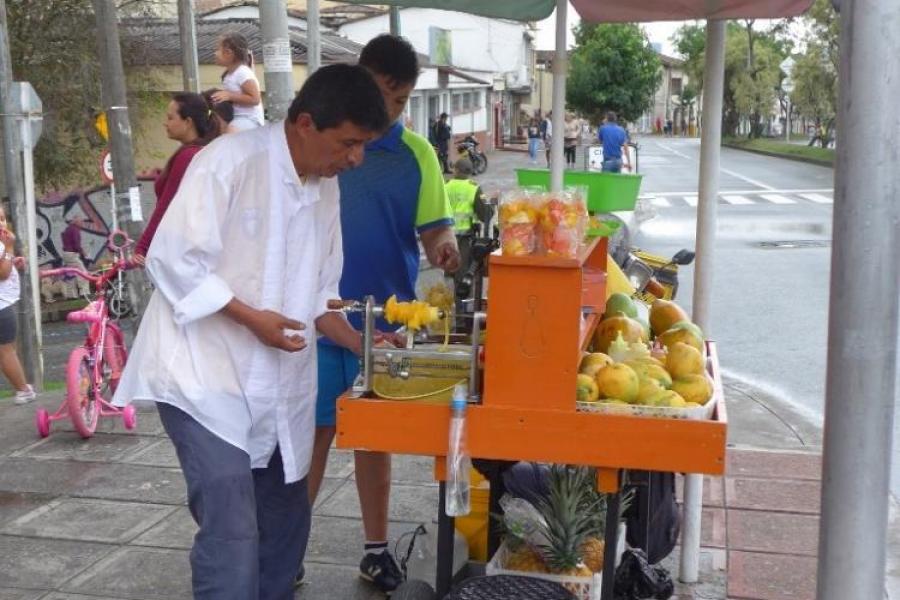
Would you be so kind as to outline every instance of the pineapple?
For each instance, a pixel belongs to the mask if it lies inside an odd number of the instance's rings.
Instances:
[[[546,573],[547,569],[540,554],[527,544],[523,543],[517,548],[511,551],[506,560],[505,568],[516,571],[527,572]]]
[[[603,568],[605,542],[599,538],[594,536],[590,536],[584,542],[581,547],[581,553],[585,564],[593,573],[601,572]]]
[[[598,502],[593,487],[592,470],[582,467],[572,467],[552,465],[549,477],[549,493],[546,499],[542,499],[537,507],[547,522],[541,532],[547,543],[540,545],[544,560],[551,573],[569,576],[590,577],[593,572],[585,563],[582,548],[589,537],[597,532],[597,508]]]

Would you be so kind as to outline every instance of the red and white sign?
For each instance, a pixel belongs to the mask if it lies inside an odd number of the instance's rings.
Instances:
[[[112,184],[114,180],[113,177],[113,172],[111,156],[109,150],[104,150],[100,159],[100,174],[105,184]]]

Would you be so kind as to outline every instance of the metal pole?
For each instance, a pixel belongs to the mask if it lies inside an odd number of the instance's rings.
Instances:
[[[390,9],[390,34],[396,36],[401,36],[401,31],[400,8],[396,6],[392,6]]]
[[[713,269],[713,255],[716,226],[723,97],[724,89],[725,21],[711,20],[707,22],[703,107],[704,123],[701,139],[701,147],[696,235],[696,262],[694,279],[692,320],[700,326],[708,336],[711,332],[711,300]],[[679,578],[684,582],[697,582],[699,574],[699,557],[703,483],[703,475],[686,474],[684,488],[684,525],[682,533],[682,549]]]
[[[11,215],[8,215],[14,226],[20,252],[29,247],[32,233],[27,226],[28,220],[24,189],[22,157],[19,152],[21,143],[15,117],[15,103],[11,97],[10,90],[13,77],[10,54],[5,0],[0,0],[0,104],[2,104],[3,154],[7,194],[10,200]],[[43,375],[41,356],[41,341],[36,325],[40,313],[35,313],[33,302],[26,301],[18,303],[20,333],[17,337],[18,346],[26,379],[38,388],[42,389]],[[34,297],[30,277],[21,277],[20,282],[22,297],[28,299]],[[29,269],[36,270],[38,265],[29,265]]]
[[[818,561],[818,600],[844,600],[848,598],[882,598],[884,591],[897,354],[898,304],[900,300],[900,271],[897,267],[897,250],[900,246],[900,158],[896,145],[900,122],[895,102],[900,93],[896,62],[885,58],[900,55],[900,38],[885,33],[900,30],[900,11],[895,0],[841,1],[839,121],[841,134],[835,170],[834,229],[832,250],[821,513]]]
[[[92,0],[97,26],[97,41],[101,72],[102,95],[109,127],[109,141],[115,187],[119,195],[117,221],[131,239],[137,240],[143,231],[140,201],[140,193],[135,174],[131,126],[128,112],[126,86],[119,39],[115,0]],[[141,313],[148,295],[145,280],[139,269],[128,272],[129,290],[133,303]]]
[[[200,83],[194,4],[193,0],[178,0],[178,12],[179,30],[182,58],[183,85],[185,90],[200,93]]]
[[[556,0],[556,47],[552,65],[553,77],[552,109],[553,113],[551,121],[552,125],[551,151],[550,158],[551,191],[560,191],[563,186],[563,136],[565,123],[564,116],[566,106],[565,101],[566,82],[568,63],[566,42],[567,26],[567,8],[568,0]]]
[[[31,303],[33,315],[41,315],[41,300],[39,292],[40,284],[39,280],[37,243],[35,236],[37,228],[36,209],[36,201],[34,193],[34,172],[33,157],[34,143],[32,139],[31,119],[23,115],[20,119],[23,162],[23,178],[25,197],[27,234],[22,243],[22,253],[30,267],[20,280],[29,279],[30,296],[22,296],[22,304]],[[37,340],[42,341],[42,330],[40,318],[35,318],[34,322],[35,336]],[[27,105],[26,90],[23,86],[21,90],[22,96],[21,103],[23,107]],[[42,352],[38,352],[38,367],[43,372]]]
[[[315,72],[321,65],[321,46],[320,23],[319,0],[307,0],[307,77]]]
[[[273,121],[284,119],[293,98],[293,66],[291,46],[289,36],[286,6],[284,0],[261,0],[259,4],[261,29],[263,38],[265,97],[265,103],[269,119]]]

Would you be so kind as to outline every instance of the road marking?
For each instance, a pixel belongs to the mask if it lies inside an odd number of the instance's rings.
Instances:
[[[690,160],[694,160],[694,157],[692,157],[676,150],[668,145],[660,143],[657,143],[658,146],[680,157]]]
[[[796,203],[796,201],[779,194],[761,194],[761,197],[775,204],[792,204]]]
[[[735,205],[743,205],[754,204],[754,202],[744,196],[740,195],[723,195],[722,198],[727,203]]]
[[[685,202],[689,205],[695,208],[698,204],[698,197],[696,196],[684,196],[683,198]]]
[[[776,188],[763,183],[759,181],[730,170],[722,168],[719,168],[721,172],[742,180],[768,191],[776,191]]]
[[[654,197],[650,199],[651,204],[658,207],[670,207],[671,203],[667,199],[663,198]]]
[[[821,188],[819,189],[784,189],[762,190],[757,189],[753,190],[719,190],[719,194],[740,195],[757,195],[769,192],[783,194],[796,194],[801,195],[807,193],[814,193],[829,194],[833,193],[833,189],[829,188]],[[657,197],[680,197],[688,195],[697,195],[697,190],[687,190],[683,191],[659,192],[647,193]]]
[[[801,194],[798,194],[802,197],[813,202],[821,204],[833,204],[833,198],[825,196],[821,194],[815,193],[805,193]]]

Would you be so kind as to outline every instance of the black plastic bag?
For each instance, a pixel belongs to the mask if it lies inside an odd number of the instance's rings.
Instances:
[[[674,593],[674,583],[668,571],[660,566],[652,566],[648,563],[646,555],[641,549],[628,549],[623,555],[622,561],[615,573],[614,594],[616,600],[668,600]]]

